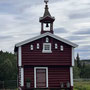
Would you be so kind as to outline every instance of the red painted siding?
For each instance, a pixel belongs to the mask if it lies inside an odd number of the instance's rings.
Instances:
[[[29,78],[30,78],[31,82],[31,88],[35,87],[34,86],[34,68],[32,67],[25,67],[24,70],[24,83],[25,85],[24,86],[26,87],[26,79]]]
[[[68,67],[61,67],[53,66],[55,67],[51,66],[53,67],[49,66],[48,69],[48,84],[49,88],[60,88],[60,83],[67,83],[69,81],[70,83],[70,68]],[[31,80],[31,88],[34,88],[34,67],[25,67],[24,70],[24,76],[26,81],[26,78],[30,78]]]
[[[59,88],[60,87],[60,83],[64,83],[65,84],[69,81],[70,83],[70,71],[69,67],[51,67],[49,68],[48,69],[48,76],[49,88]]]
[[[71,46],[68,45],[53,38],[49,37],[49,41],[52,45],[52,53],[42,53],[43,45],[44,42],[45,44],[45,38],[45,37],[38,40],[32,42],[24,45],[22,47],[22,62],[23,66],[26,65],[71,65],[71,56],[72,58],[71,52],[72,54],[71,50]],[[30,50],[30,46],[31,44],[34,45],[34,50],[32,51]],[[63,45],[64,47],[64,51],[60,51],[60,45]],[[40,45],[40,49],[38,51],[37,47],[37,43],[41,44]],[[58,45],[58,49],[55,49],[55,43],[59,44]]]

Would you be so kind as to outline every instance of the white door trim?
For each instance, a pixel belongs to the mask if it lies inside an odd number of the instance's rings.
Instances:
[[[38,88],[36,86],[36,69],[46,69],[46,88],[48,88],[48,67],[34,67],[34,88]]]

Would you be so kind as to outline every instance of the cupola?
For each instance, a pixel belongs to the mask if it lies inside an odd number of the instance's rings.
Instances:
[[[40,20],[41,26],[41,34],[48,32],[52,33],[53,35],[53,23],[55,19],[56,18],[52,17],[48,9],[49,9],[48,6],[48,0],[44,0],[45,4],[45,9],[43,17],[40,17],[39,22]]]

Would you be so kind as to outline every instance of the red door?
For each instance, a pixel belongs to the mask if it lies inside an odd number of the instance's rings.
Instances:
[[[45,88],[46,86],[46,69],[36,69],[36,87],[39,88]]]

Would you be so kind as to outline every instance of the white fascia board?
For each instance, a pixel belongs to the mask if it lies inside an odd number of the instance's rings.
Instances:
[[[75,47],[79,46],[71,42],[60,37],[55,35],[48,32],[45,33],[40,35],[33,38],[29,39],[26,40],[16,44],[15,46],[18,47],[20,46],[28,43],[41,38],[47,36],[49,36],[63,42],[70,45],[75,48]]]
[[[74,48],[77,47],[78,45],[60,37],[52,34],[52,35],[49,35],[54,38],[67,44],[71,45],[72,47],[74,47]],[[51,33],[50,33],[51,34]]]
[[[70,81],[72,87],[73,85],[73,67],[70,67]]]

